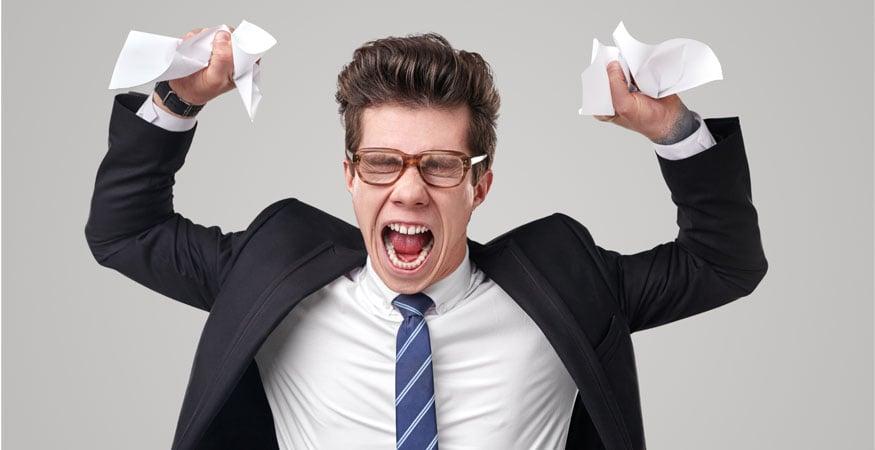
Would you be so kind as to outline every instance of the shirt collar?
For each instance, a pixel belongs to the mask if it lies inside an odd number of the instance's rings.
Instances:
[[[435,305],[434,311],[438,314],[442,314],[448,311],[456,304],[466,296],[473,280],[472,271],[472,265],[469,259],[469,251],[466,244],[464,258],[457,268],[447,276],[425,288],[422,292],[430,297]],[[368,255],[361,279],[361,285],[365,290],[368,298],[376,299],[379,309],[397,311],[391,303],[399,294],[388,287],[374,270],[372,259]]]

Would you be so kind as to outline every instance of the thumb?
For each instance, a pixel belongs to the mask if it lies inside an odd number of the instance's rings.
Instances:
[[[229,80],[233,80],[233,55],[231,45],[231,39],[230,34],[226,31],[220,31],[215,34],[213,41],[212,51],[210,59],[209,66],[213,73],[221,77]]]
[[[632,95],[629,91],[625,75],[619,62],[615,60],[611,62],[607,65],[607,70],[613,106],[616,114],[622,114],[628,111],[634,100]]]

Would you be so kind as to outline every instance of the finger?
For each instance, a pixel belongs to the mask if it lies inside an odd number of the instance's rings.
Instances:
[[[610,122],[614,119],[616,118],[616,114],[614,115],[594,115],[593,117],[600,121],[606,122]]]
[[[613,61],[608,64],[607,69],[610,87],[613,106],[617,114],[623,114],[628,111],[634,100],[632,95],[629,91],[624,73],[621,66],[618,61]]]

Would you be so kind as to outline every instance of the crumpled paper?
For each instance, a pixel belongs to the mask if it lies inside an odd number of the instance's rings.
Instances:
[[[232,31],[225,24],[203,30],[199,33],[185,40],[178,38],[142,32],[134,30],[130,31],[117,60],[108,89],[127,88],[153,82],[182,78],[208,66],[211,54],[214,35],[219,31]],[[231,33],[231,43],[234,66],[233,80],[240,95],[251,121],[253,120],[262,97],[260,85],[261,62],[255,63],[277,42],[275,38],[258,26],[244,20]]]
[[[660,98],[687,90],[715,80],[723,80],[722,70],[719,60],[708,45],[692,39],[680,38],[670,39],[656,45],[649,45],[634,39],[629,33],[621,21],[612,34],[615,46],[602,45],[597,39],[593,39],[591,65],[581,73],[583,89],[582,98],[582,106],[579,110],[579,115],[614,115],[614,111],[606,68],[609,62],[618,60],[623,70],[628,86],[634,81],[640,92],[654,98]]]

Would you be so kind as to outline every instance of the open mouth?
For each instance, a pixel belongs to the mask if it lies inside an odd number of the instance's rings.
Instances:
[[[382,235],[384,245],[390,263],[397,269],[407,272],[413,272],[423,265],[429,256],[434,243],[434,237],[431,231],[426,226],[398,223],[391,223],[383,228]]]

